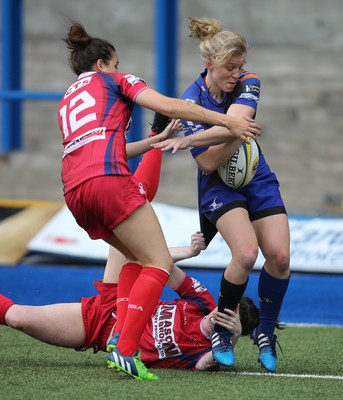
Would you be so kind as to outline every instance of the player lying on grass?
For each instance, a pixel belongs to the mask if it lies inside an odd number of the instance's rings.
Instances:
[[[208,370],[216,366],[212,356],[210,334],[214,321],[232,332],[235,344],[240,335],[249,335],[258,323],[258,310],[251,299],[243,297],[236,311],[226,310],[227,314],[217,312],[216,303],[209,291],[198,281],[188,276],[175,265],[168,284],[180,297],[168,302],[164,301],[159,302],[143,332],[140,342],[141,359],[148,368],[183,368],[197,370]],[[14,304],[10,299],[0,295],[0,323],[21,331],[43,342],[57,346],[73,348],[81,352],[93,347],[94,352],[106,351],[107,343],[112,337],[116,324],[117,282],[121,267],[124,261],[121,254],[112,252],[106,266],[103,280],[95,281],[94,285],[98,292],[96,296],[81,299],[80,303],[64,303],[41,306],[31,306]],[[178,261],[198,255],[205,245],[202,233],[194,233],[189,246],[170,248],[173,260]],[[108,365],[112,366],[110,353]]]

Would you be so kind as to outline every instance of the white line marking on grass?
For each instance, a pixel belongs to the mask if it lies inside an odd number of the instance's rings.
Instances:
[[[258,376],[279,377],[294,378],[298,378],[323,379],[343,380],[343,376],[326,375],[304,374],[286,374],[270,373],[248,372],[230,372],[222,371],[222,373],[232,375],[243,375]]]
[[[313,328],[311,327],[319,328],[323,327],[324,328],[339,328],[343,327],[343,325],[339,324],[328,324],[310,323],[284,323],[286,324],[286,328],[289,327],[298,327]]]

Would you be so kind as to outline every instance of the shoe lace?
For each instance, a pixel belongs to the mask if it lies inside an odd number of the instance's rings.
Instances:
[[[276,356],[276,345],[277,343],[279,349],[280,349],[282,355],[283,355],[283,351],[281,346],[278,340],[277,341],[277,337],[274,333],[271,338],[268,335],[261,333],[256,332],[256,336],[251,335],[251,337],[256,345],[261,349],[264,347],[270,347],[272,350],[272,354]]]
[[[231,348],[232,348],[232,344],[231,335],[229,331],[224,330],[220,332],[215,333],[219,336],[219,342],[218,346],[220,350],[221,351],[225,351]]]
[[[274,334],[270,340],[268,336],[267,336],[270,342],[270,347],[271,345],[273,355],[276,355],[276,344],[277,344],[279,349],[280,349],[282,355],[283,355],[283,351],[281,346],[278,340],[277,341],[277,336],[275,335]]]

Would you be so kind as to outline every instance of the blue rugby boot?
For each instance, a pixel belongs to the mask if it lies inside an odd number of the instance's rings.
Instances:
[[[233,350],[232,341],[230,332],[224,329],[219,332],[215,332],[213,328],[211,334],[212,352],[214,360],[221,364],[225,366],[230,367],[234,366],[235,362],[235,358]]]
[[[276,342],[276,335],[272,335],[272,338],[263,333],[258,330],[256,327],[251,335],[251,339],[253,340],[254,344],[258,346],[259,350],[259,355],[258,360],[265,369],[269,372],[275,372],[277,365]]]

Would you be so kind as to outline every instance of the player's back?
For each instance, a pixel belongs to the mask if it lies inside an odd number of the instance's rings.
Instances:
[[[117,81],[116,74],[90,72],[81,75],[67,90],[60,104],[58,117],[61,130],[63,134],[63,141],[64,149],[62,165],[62,177],[66,192],[92,177],[106,175],[126,175],[130,173],[127,165],[125,132],[130,119],[132,107],[132,101],[123,94],[121,86]],[[118,77],[123,76],[118,73]]]

